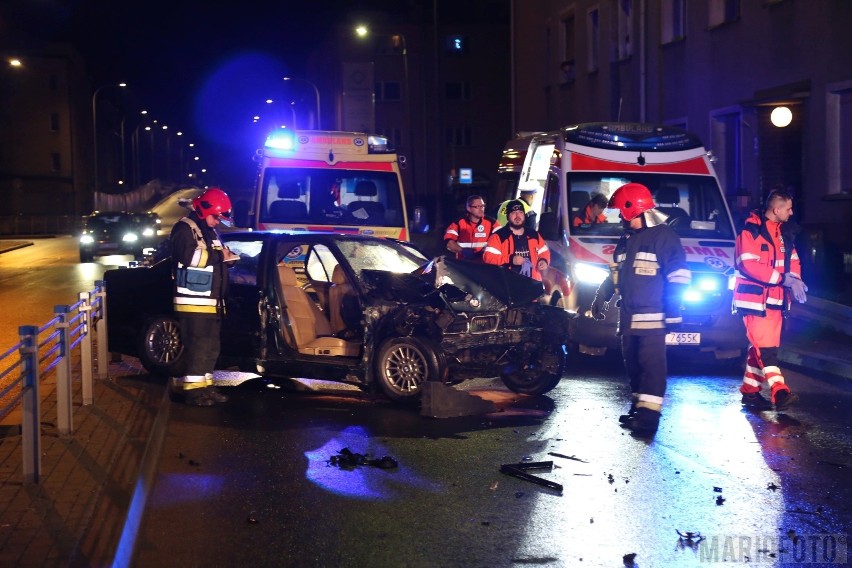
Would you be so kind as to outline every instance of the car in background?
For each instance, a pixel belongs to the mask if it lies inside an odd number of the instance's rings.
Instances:
[[[80,261],[84,263],[93,261],[95,257],[110,255],[133,255],[138,261],[157,247],[160,219],[156,213],[137,213],[122,211],[95,211],[91,214],[83,217],[83,226],[79,241]]]
[[[350,383],[364,390],[379,390],[396,403],[419,400],[422,385],[428,381],[455,383],[469,378],[500,376],[507,387],[517,393],[542,394],[554,388],[562,377],[567,358],[568,311],[537,302],[543,290],[541,283],[499,267],[441,256],[429,260],[408,243],[374,236],[311,232],[241,231],[221,234],[222,243],[241,258],[229,269],[229,283],[218,368],[237,368],[269,378],[312,378]],[[183,376],[184,357],[178,321],[172,311],[171,262],[167,259],[150,266],[106,271],[109,350],[137,357],[152,375]]]

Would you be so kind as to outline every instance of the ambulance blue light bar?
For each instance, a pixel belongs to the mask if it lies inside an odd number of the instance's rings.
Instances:
[[[285,151],[292,151],[296,149],[295,131],[283,129],[277,129],[268,135],[264,146],[269,149]]]
[[[613,149],[629,151],[668,151],[687,150],[702,147],[702,142],[694,135],[677,127],[655,124],[633,123],[582,123],[561,128],[566,142],[604,149]]]

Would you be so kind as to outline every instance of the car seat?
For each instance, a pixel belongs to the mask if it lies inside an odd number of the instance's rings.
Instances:
[[[329,299],[328,310],[331,329],[335,334],[347,329],[352,329],[354,323],[350,314],[353,310],[353,301],[357,306],[357,299],[353,289],[346,276],[341,265],[339,264],[335,266],[332,275],[332,283],[329,289]]]

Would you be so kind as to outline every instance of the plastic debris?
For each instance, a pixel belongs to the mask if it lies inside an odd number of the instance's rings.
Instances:
[[[548,452],[548,455],[576,461],[583,463],[590,463],[585,460],[580,459],[573,455],[570,456],[555,452]]]
[[[369,454],[362,454],[353,452],[347,448],[343,448],[338,454],[331,457],[329,461],[329,465],[340,467],[342,469],[351,470],[358,466],[364,465],[377,467],[381,469],[393,469],[399,466],[397,462],[394,458],[388,456],[384,456],[380,458],[372,459]]]
[[[534,483],[557,491],[561,494],[563,489],[562,485],[526,472],[531,471],[545,470],[549,472],[552,471],[553,461],[546,461],[544,462],[532,462],[509,464],[502,464],[499,472]]]

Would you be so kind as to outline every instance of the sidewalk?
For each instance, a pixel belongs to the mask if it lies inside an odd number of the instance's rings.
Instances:
[[[57,433],[55,382],[50,379],[41,384],[42,412],[42,474],[38,484],[23,484],[20,428],[20,414],[7,416],[0,436],[0,566],[33,567],[72,566],[91,567],[110,566],[118,546],[147,451],[150,459],[156,460],[160,448],[147,449],[165,434],[168,403],[164,380],[149,379],[135,358],[126,357],[120,362],[110,364],[108,379],[94,381],[94,405],[81,407],[80,368],[74,369],[74,435],[62,436]]]

